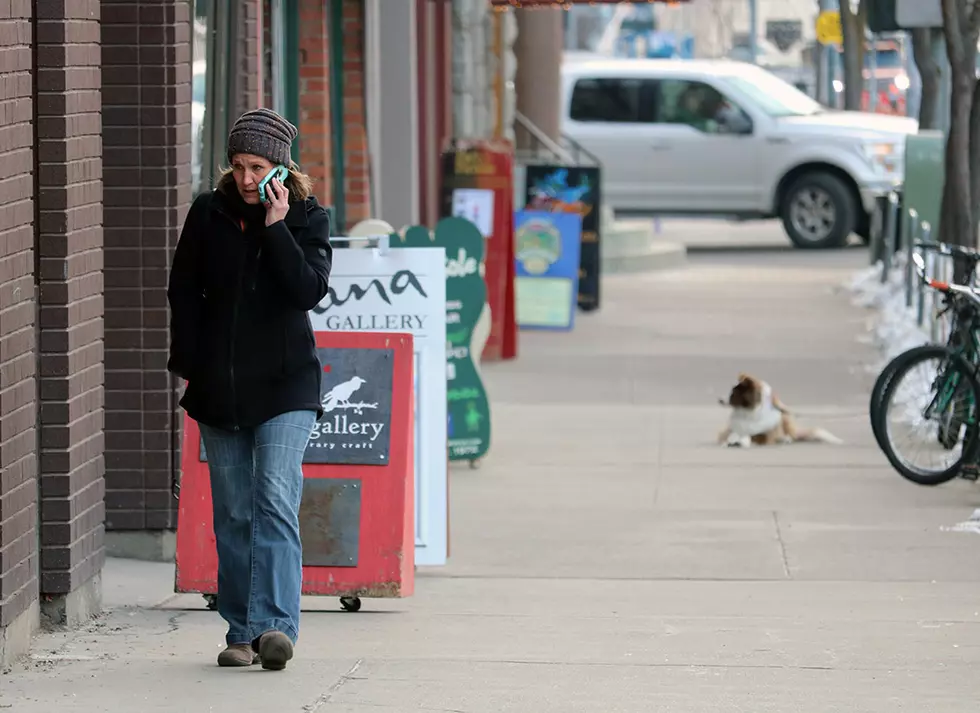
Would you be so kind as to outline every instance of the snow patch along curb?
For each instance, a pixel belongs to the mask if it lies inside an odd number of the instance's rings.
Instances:
[[[971,515],[969,519],[965,521],[952,526],[941,526],[939,530],[949,532],[962,532],[980,534],[980,509],[976,509]]]
[[[860,341],[872,344],[878,355],[876,362],[868,366],[869,371],[877,373],[894,357],[911,348],[932,342],[929,329],[928,317],[931,312],[932,302],[927,296],[925,312],[928,318],[921,327],[917,324],[918,307],[914,299],[912,307],[906,307],[904,254],[897,254],[884,283],[881,279],[883,266],[881,262],[860,271],[843,287],[851,296],[851,301],[854,306],[870,311],[866,335],[859,337]]]

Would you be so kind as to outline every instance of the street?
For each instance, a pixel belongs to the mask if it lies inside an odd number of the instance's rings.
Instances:
[[[741,253],[748,251],[761,251],[766,252],[795,250],[779,219],[737,221],[724,218],[693,218],[666,216],[653,221],[655,233],[660,240],[677,242],[685,246],[690,253],[734,251]],[[852,249],[863,249],[864,245],[856,235],[851,235],[848,247]]]
[[[979,696],[980,541],[975,534],[948,531],[980,506],[978,485],[958,481],[933,489],[913,486],[893,472],[873,442],[866,412],[873,356],[861,339],[868,318],[840,287],[868,262],[865,250],[807,251],[692,253],[685,268],[605,279],[600,312],[579,315],[570,334],[522,332],[516,361],[483,365],[493,409],[493,446],[481,469],[454,466],[451,475],[451,553],[448,567],[419,570],[413,599],[365,601],[361,613],[341,613],[336,599],[309,599],[296,656],[284,673],[216,668],[225,626],[197,595],[173,595],[173,565],[111,560],[102,576],[109,613],[77,632],[40,635],[30,658],[1,679],[0,706],[16,713],[165,711],[366,713],[377,710],[540,713],[864,712],[965,713]],[[805,427],[822,426],[846,441],[844,446],[804,444],[742,450],[714,444],[727,415],[720,404],[741,371],[766,379]]]

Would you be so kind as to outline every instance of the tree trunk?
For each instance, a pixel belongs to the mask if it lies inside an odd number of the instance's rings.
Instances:
[[[849,0],[843,0],[840,4],[840,11],[843,39],[844,86],[844,109],[856,111],[861,109],[864,86],[864,80],[866,13],[866,5],[865,0],[861,0],[857,12],[852,12]]]
[[[980,28],[980,6],[975,7],[967,0],[942,0],[944,33],[951,74],[951,101],[950,124],[945,153],[945,180],[938,238],[949,243],[971,247],[976,247],[977,234],[974,216],[974,196],[980,195],[980,172],[975,178],[971,169],[975,163],[971,144],[980,150],[980,108],[976,90],[977,82],[975,66],[978,34]],[[963,278],[961,266],[957,264],[956,275],[959,280]]]
[[[944,213],[941,219],[940,229],[943,241],[959,245],[972,245],[976,240],[969,238],[973,222],[971,202],[970,139],[971,112],[973,100],[971,82],[968,89],[962,86],[962,81],[953,81],[950,123],[945,155],[946,168],[944,195]]]
[[[980,231],[980,79],[973,82],[972,90],[969,132],[969,159],[971,226],[967,245],[972,248],[977,247],[977,238]]]
[[[941,70],[933,54],[933,30],[929,28],[916,28],[911,31],[913,55],[914,60],[921,79],[921,94],[918,119],[920,130],[929,130],[938,128],[939,103],[941,84]]]

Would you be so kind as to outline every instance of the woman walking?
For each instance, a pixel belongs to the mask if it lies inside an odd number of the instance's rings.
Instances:
[[[311,194],[311,182],[289,159],[297,128],[271,110],[259,109],[242,114],[229,133],[227,153],[231,166],[221,177],[215,190],[196,199],[188,212],[172,262],[168,293],[171,310],[171,344],[168,370],[189,382],[179,405],[200,425],[209,468],[218,559],[217,588],[218,611],[227,624],[226,649],[217,656],[220,666],[249,666],[261,660],[262,668],[279,670],[291,659],[299,630],[302,560],[298,513],[303,490],[302,458],[315,421],[323,415],[319,402],[322,373],[307,312],[327,295],[332,256],[328,214]],[[273,178],[261,186],[264,177],[279,166],[291,167],[286,179]]]

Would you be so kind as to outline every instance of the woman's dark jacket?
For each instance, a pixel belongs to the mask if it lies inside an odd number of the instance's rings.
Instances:
[[[313,198],[291,203],[286,219],[265,227],[265,207],[246,205],[233,185],[197,197],[188,212],[172,263],[168,292],[171,313],[171,344],[168,370],[189,382],[180,404],[191,417],[202,424],[230,430],[253,427],[287,411],[310,409],[322,416],[320,397],[322,374],[308,312],[327,295],[332,256],[328,212]]]

